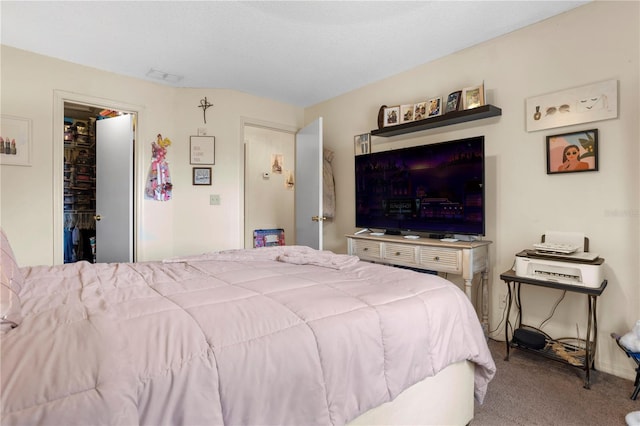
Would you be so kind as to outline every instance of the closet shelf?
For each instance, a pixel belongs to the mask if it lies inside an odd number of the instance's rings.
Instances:
[[[484,105],[479,107],[467,110],[449,112],[443,115],[397,125],[371,130],[371,135],[381,137],[389,137],[427,130],[435,128],[463,123],[492,117],[501,116],[502,112],[501,108],[491,105]]]

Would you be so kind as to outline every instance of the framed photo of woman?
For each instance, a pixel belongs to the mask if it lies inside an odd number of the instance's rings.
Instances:
[[[547,174],[568,173],[575,172],[594,171],[598,171],[598,129],[592,129],[583,131],[546,136],[547,168]]]

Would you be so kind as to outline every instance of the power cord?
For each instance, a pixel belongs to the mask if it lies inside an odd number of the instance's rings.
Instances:
[[[561,302],[564,298],[566,294],[566,290],[564,290],[562,294],[558,300],[555,304],[550,315],[540,324],[538,328],[541,329],[543,328],[544,324],[550,320],[553,316],[555,313],[556,309]]]
[[[500,321],[497,325],[495,329],[489,331],[489,334],[492,334],[498,331],[499,330],[501,325],[505,319],[506,315],[506,303],[503,309],[502,316],[502,317]]]

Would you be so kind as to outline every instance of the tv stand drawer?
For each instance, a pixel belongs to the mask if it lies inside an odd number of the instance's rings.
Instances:
[[[392,263],[396,263],[404,265],[413,265],[417,266],[416,257],[416,250],[415,246],[408,244],[384,243],[384,259]]]
[[[381,243],[374,241],[354,240],[352,244],[353,244],[353,254],[364,260],[378,260],[378,261],[382,259],[381,252]]]
[[[462,253],[460,250],[444,248],[420,247],[419,260],[420,265],[428,269],[444,272],[461,273],[462,269]]]

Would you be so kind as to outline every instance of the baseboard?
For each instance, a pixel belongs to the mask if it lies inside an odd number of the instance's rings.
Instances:
[[[622,363],[619,365],[613,365],[607,362],[598,362],[597,357],[596,358],[596,369],[603,372],[619,377],[633,381],[635,380],[636,374],[634,367],[633,360],[632,360],[625,356],[625,358],[628,362],[628,367]]]

